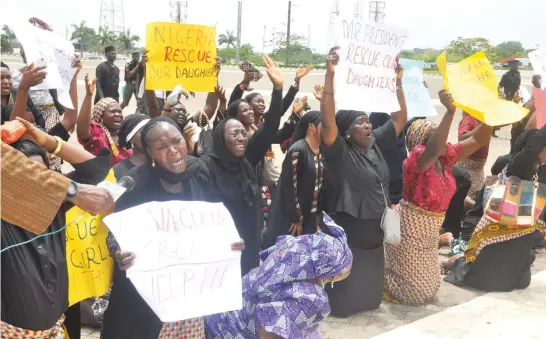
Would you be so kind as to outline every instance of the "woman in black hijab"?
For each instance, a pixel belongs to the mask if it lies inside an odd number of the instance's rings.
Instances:
[[[135,168],[127,174],[135,179],[135,186],[133,190],[125,193],[116,203],[117,211],[121,211],[150,201],[209,201],[210,184],[211,178],[207,169],[200,160],[188,155],[186,146],[182,133],[176,123],[167,117],[158,117],[150,120],[141,130],[141,142],[147,156],[147,163]],[[119,247],[111,235],[108,246],[117,263],[115,267],[113,284],[108,308],[105,312],[101,337],[103,339],[157,339],[163,326],[163,324],[139,294],[125,274],[125,270],[132,265],[135,259],[134,253],[120,251]],[[204,325],[201,319],[195,319],[199,322],[204,332]]]
[[[280,180],[275,192],[270,211],[268,225],[263,235],[262,248],[268,248],[274,245],[278,236],[289,234],[298,235],[315,233],[317,229],[317,214],[319,210],[319,203],[323,185],[324,170],[320,148],[320,111],[311,111],[304,115],[298,124],[290,141],[291,145],[284,159]]]
[[[383,212],[389,201],[389,168],[382,153],[397,148],[397,137],[402,133],[407,121],[407,109],[401,80],[403,72],[399,64],[393,77],[396,81],[396,95],[401,111],[392,113],[389,121],[373,131],[367,115],[359,111],[339,111],[336,116],[333,83],[336,65],[339,58],[336,49],[332,49],[327,59],[327,71],[321,103],[322,131],[321,135],[326,175],[323,202],[325,212],[332,216],[338,225],[345,229],[354,260],[351,274],[348,278],[332,287],[327,287],[332,314],[339,317],[347,317],[358,312],[378,308],[382,299],[384,276],[384,262],[383,231],[380,226]]]
[[[210,199],[214,202],[222,202],[230,212],[239,233],[245,243],[245,249],[242,254],[241,261],[242,276],[259,265],[260,235],[261,226],[263,222],[263,210],[260,201],[259,183],[257,178],[256,167],[269,148],[278,128],[280,121],[280,107],[275,113],[271,113],[265,123],[263,128],[258,129],[250,138],[243,124],[237,118],[229,117],[218,124],[213,133],[213,149],[200,158],[206,166],[210,172]]]

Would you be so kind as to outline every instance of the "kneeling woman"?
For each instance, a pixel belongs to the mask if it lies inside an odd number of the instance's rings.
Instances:
[[[65,333],[63,323],[65,318],[64,314],[68,307],[68,273],[66,259],[66,212],[74,206],[70,203],[66,202],[61,205],[51,224],[46,231],[50,234],[35,241],[36,235],[2,220],[1,235],[1,247],[3,252],[1,256],[2,275],[3,279],[1,287],[2,306],[0,330],[1,338],[35,338],[39,339],[62,338]],[[106,150],[96,157],[75,144],[66,143],[47,134],[26,121],[22,121],[27,129],[24,137],[36,141],[20,140],[12,146],[30,159],[49,167],[49,152],[73,165],[76,170],[66,175],[75,182],[95,185],[105,178],[110,168],[110,154]],[[23,212],[29,206],[20,206]],[[58,187],[59,192],[64,187]]]
[[[352,263],[352,254],[349,248],[345,234],[326,214],[323,229],[330,235],[320,232],[314,234],[297,237],[289,236],[280,237],[275,245],[261,253],[262,264],[248,273],[243,279],[243,309],[206,317],[206,337],[212,339],[230,338],[285,339],[318,338],[318,326],[330,313],[328,298],[324,288],[326,284],[342,280],[349,275]]]
[[[397,207],[401,218],[401,242],[397,245],[385,244],[386,257],[385,280],[387,299],[393,298],[397,301],[412,305],[422,304],[434,296],[440,287],[441,272],[438,256],[438,247],[442,245],[449,246],[451,234],[445,236],[445,241],[440,241],[439,232],[444,220],[445,213],[456,190],[455,179],[452,172],[453,165],[469,156],[489,141],[492,133],[492,128],[482,124],[472,136],[454,145],[446,142],[456,109],[450,94],[444,90],[439,93],[441,102],[446,106],[447,111],[438,127],[429,120],[417,120],[410,126],[406,138],[406,144],[410,153],[403,166],[403,198]]]
[[[124,194],[117,202],[117,210],[121,211],[150,201],[208,201],[209,186],[210,178],[208,170],[199,159],[188,156],[185,142],[182,133],[175,122],[168,118],[158,117],[150,120],[141,130],[141,143],[148,157],[146,164],[133,169],[127,174],[135,179],[136,184],[133,190]],[[110,233],[108,241],[109,250],[115,253],[115,258],[118,263],[115,267],[113,283],[109,304],[104,316],[101,338],[106,339],[158,339],[162,330],[183,337],[191,332],[195,338],[204,338],[204,325],[202,318],[192,319],[175,323],[163,324],[138,293],[134,286],[126,276],[125,271],[135,260],[134,254],[121,251]]]
[[[494,222],[484,214],[473,232],[464,254],[453,256],[448,262],[449,273],[444,280],[454,284],[462,284],[485,291],[498,291],[505,292],[528,287],[531,281],[531,272],[530,268],[535,258],[533,247],[540,238],[544,239],[544,232],[546,228],[542,219],[537,220],[536,224],[529,227],[513,227]],[[509,163],[499,176],[499,183],[503,185],[510,176],[515,176],[523,180],[532,181],[538,180],[541,184],[546,184],[546,174],[541,165],[546,163],[546,125],[539,130],[531,130],[527,144],[517,153],[512,156]]]
[[[286,235],[290,233],[295,236],[305,234],[314,234],[317,229],[317,212],[323,185],[324,171],[322,156],[319,149],[321,140],[320,133],[320,111],[311,111],[304,115],[298,124],[295,132],[290,141],[291,145],[283,163],[281,175],[270,210],[268,226],[263,235],[262,248],[267,248],[275,244],[276,238],[281,235]]]

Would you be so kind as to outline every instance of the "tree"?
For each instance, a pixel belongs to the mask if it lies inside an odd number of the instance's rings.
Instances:
[[[226,48],[231,48],[229,47],[235,48],[236,46],[237,38],[234,34],[233,31],[227,31],[226,34],[221,34],[219,35],[218,44],[219,46],[226,45]]]
[[[8,25],[4,25],[2,29],[3,32],[1,36],[2,36],[1,40],[2,44],[1,45],[2,51],[6,51],[10,53],[14,52],[13,51],[13,42],[16,38],[16,36],[14,32],[10,28]]]
[[[520,41],[506,41],[496,46],[495,49],[496,53],[499,58],[505,58],[514,56],[520,57],[524,55],[525,50]],[[519,56],[518,56],[518,52],[520,53]]]
[[[108,46],[113,44],[116,40],[117,38],[114,32],[112,31],[107,27],[99,27],[98,42],[99,42],[97,47],[99,54],[101,49],[104,50],[104,48]]]
[[[81,21],[79,25],[72,24],[73,32],[71,36],[71,40],[76,42],[76,43],[79,48],[81,53],[82,53],[81,57],[83,58],[84,51],[88,50],[90,45],[94,43],[97,39],[97,35],[94,29],[86,26],[86,21]]]
[[[121,45],[123,49],[125,54],[129,53],[127,52],[133,49],[135,43],[139,41],[140,41],[140,37],[137,35],[133,35],[131,34],[131,30],[130,28],[126,31],[121,33],[118,38],[118,41]]]
[[[451,42],[448,48],[448,55],[453,55],[459,57],[465,58],[470,56],[474,54],[479,51],[483,50],[487,56],[490,61],[495,61],[497,58],[495,51],[488,39],[477,37],[479,38],[464,38],[460,37],[455,40]]]
[[[0,50],[3,52],[12,53],[13,51],[13,49],[10,43],[9,42],[8,37],[4,34],[3,33],[0,37]]]
[[[320,54],[314,53],[314,51],[306,46],[306,39],[304,36],[296,34],[290,34],[290,44],[288,50],[290,57],[290,62],[297,64],[306,64],[310,65],[323,64],[325,56]],[[286,32],[278,32],[272,41],[273,45],[278,47],[273,52],[271,56],[277,60],[284,60],[287,52],[286,47]]]

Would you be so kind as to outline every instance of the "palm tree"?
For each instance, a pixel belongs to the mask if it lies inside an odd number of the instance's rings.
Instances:
[[[112,44],[116,41],[117,38],[115,32],[111,31],[108,27],[99,27],[98,41],[99,43],[97,47],[98,47],[98,53],[100,53],[100,50]]]
[[[86,26],[86,21],[80,21],[82,22],[78,25],[73,24],[72,27],[74,31],[71,36],[71,41],[76,41],[80,48],[81,53],[81,57],[83,58],[83,54],[87,47],[95,40],[97,36],[95,30],[92,28]]]
[[[131,35],[131,30],[130,28],[125,32],[120,33],[119,38],[118,36],[118,41],[121,45],[126,55],[128,51],[129,51],[133,49],[135,43],[139,41],[140,41],[140,37],[137,35]]]
[[[10,28],[8,25],[4,25],[2,29],[4,33],[2,35],[4,43],[4,45],[9,45],[9,49],[8,52],[12,52],[13,50],[13,40],[17,39],[16,38],[16,36],[14,32]],[[6,47],[8,46],[3,46]]]
[[[220,34],[219,37],[218,42],[219,46],[226,45],[228,49],[229,47],[235,48],[236,46],[237,38],[234,34],[233,31],[227,31],[226,34]]]

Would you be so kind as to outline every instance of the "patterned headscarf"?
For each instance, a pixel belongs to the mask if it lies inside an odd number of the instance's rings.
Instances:
[[[352,253],[348,245],[345,233],[341,227],[337,226],[327,214],[323,213],[323,221],[331,235],[321,232],[310,235],[295,237],[289,235],[279,237],[276,244],[260,253],[262,265],[249,273],[261,281],[263,286],[280,283],[289,283],[297,281],[307,281],[317,279],[326,279],[334,277],[346,271],[352,265]]]
[[[414,121],[408,130],[406,137],[406,145],[409,152],[411,152],[416,146],[424,144],[426,140],[427,136],[429,132],[435,125],[435,123],[429,120],[423,119],[419,119]]]
[[[119,151],[108,130],[103,123],[103,117],[104,113],[109,105],[119,103],[115,99],[111,98],[104,98],[97,102],[94,106],[92,110],[92,121],[100,125],[104,131],[110,145],[110,148],[114,156],[119,156]]]

